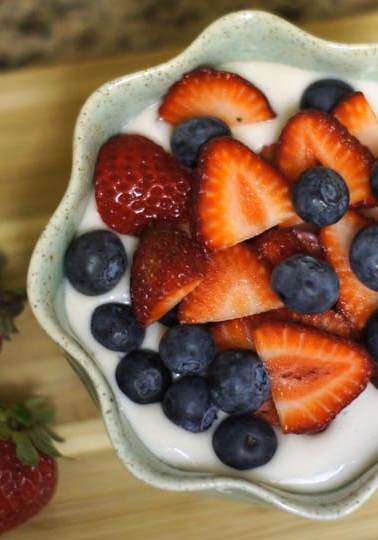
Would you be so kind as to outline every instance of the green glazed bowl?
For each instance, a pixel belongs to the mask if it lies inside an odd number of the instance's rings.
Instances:
[[[212,24],[181,54],[164,64],[110,81],[91,95],[80,112],[74,133],[72,174],[64,197],[42,234],[33,253],[28,274],[28,292],[31,306],[39,323],[51,338],[61,346],[69,363],[77,373],[102,412],[107,431],[116,452],[123,463],[135,476],[156,487],[169,490],[202,492],[261,505],[272,505],[301,516],[320,520],[335,519],[348,514],[362,505],[378,487],[378,463],[352,482],[336,490],[313,494],[301,494],[219,474],[185,472],[169,466],[157,459],[140,442],[126,420],[122,420],[111,388],[89,353],[85,351],[72,334],[66,320],[61,299],[62,267],[63,255],[85,208],[92,185],[92,176],[97,152],[102,143],[122,128],[133,117],[164,94],[169,86],[184,73],[201,64],[219,64],[232,61],[251,60],[276,62],[329,73],[334,76],[378,80],[378,44],[362,44],[356,45],[338,44],[318,39],[273,15],[258,11],[241,11],[223,17]]]

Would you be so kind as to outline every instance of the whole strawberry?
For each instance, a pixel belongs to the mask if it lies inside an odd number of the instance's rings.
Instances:
[[[51,410],[40,407],[42,398],[36,398],[31,399],[23,405],[16,405],[9,407],[0,404],[0,534],[23,523],[36,514],[49,502],[53,495],[57,484],[57,467],[55,458],[61,455],[50,440],[63,441],[60,437],[52,431],[49,426],[53,415]]]
[[[167,152],[159,145],[146,137],[136,134],[118,134],[110,138],[100,149],[97,160],[94,175],[95,192],[97,208],[102,219],[110,228],[120,233],[138,235],[144,229],[147,224],[156,219],[172,221],[186,221],[189,193],[191,182],[191,174],[173,155]]]

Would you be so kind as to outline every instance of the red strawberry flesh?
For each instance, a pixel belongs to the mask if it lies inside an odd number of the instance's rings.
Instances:
[[[197,286],[205,274],[207,263],[205,256],[197,244],[182,231],[177,229],[173,224],[166,222],[156,222],[146,229],[142,235],[133,259],[131,274],[131,292],[135,314],[139,323],[144,326],[148,325],[159,319],[178,303]]]
[[[216,250],[223,249],[255,236],[286,219],[294,214],[287,183],[279,172],[242,143],[229,137],[213,138],[200,151],[198,167],[191,194],[191,228],[193,236],[208,250]]]
[[[270,286],[270,274],[266,266],[249,246],[242,243],[227,249],[212,254],[209,258],[207,269],[204,278],[194,290],[181,301],[179,312],[179,321],[185,323],[200,323],[220,321],[242,317],[282,306],[282,302],[273,292]]]
[[[313,329],[291,323],[275,322],[266,322],[257,327],[254,332],[254,339],[257,350],[266,367],[270,377],[272,395],[280,420],[281,427],[284,433],[312,433],[325,429],[340,411],[353,401],[365,388],[371,376],[371,359],[366,350],[353,342]]]
[[[370,218],[366,218],[351,209],[336,223],[323,228],[320,233],[320,239],[325,249],[326,257],[335,269],[338,275],[340,283],[340,292],[338,302],[338,307],[345,315],[357,332],[359,332],[363,329],[368,318],[374,310],[378,308],[378,292],[368,288],[357,278],[350,265],[349,258],[349,253],[351,244],[354,237],[360,229],[371,222]]]
[[[368,147],[375,157],[378,153],[378,119],[372,107],[362,92],[355,92],[340,101],[331,113],[348,129],[348,131],[352,134],[363,144]]]
[[[374,204],[374,198],[371,192],[369,182],[370,171],[374,161],[374,157],[368,148],[364,146],[354,137],[348,131],[338,120],[329,114],[319,110],[304,110],[291,117],[286,124],[280,136],[276,153],[276,161],[279,168],[291,184],[296,181],[301,173],[309,168],[320,164],[324,166],[332,168],[341,175],[347,184],[350,192],[350,204]]]

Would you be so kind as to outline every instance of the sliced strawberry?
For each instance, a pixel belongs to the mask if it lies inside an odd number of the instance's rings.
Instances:
[[[182,231],[175,228],[173,224],[166,222],[156,222],[146,229],[142,235],[133,259],[131,271],[131,293],[135,315],[139,323],[144,326],[148,325],[159,319],[182,300],[188,293],[194,289],[203,278],[206,270],[207,262],[205,256],[196,243]]]
[[[349,261],[349,253],[352,240],[359,230],[372,221],[362,216],[355,211],[350,210],[336,223],[323,228],[320,233],[320,239],[326,250],[326,257],[337,273],[340,281],[340,290],[339,299],[337,303],[339,310],[343,312],[356,330],[361,331],[371,313],[378,308],[378,292],[368,288],[359,280],[352,270]]]
[[[239,244],[230,248],[214,253],[210,256],[205,276],[196,288],[187,296],[182,301],[179,308],[179,321],[185,323],[200,323],[220,321],[242,317],[282,306],[282,302],[273,292],[270,285],[270,273],[264,264],[260,260],[257,254],[248,246],[244,244]]]
[[[258,410],[253,413],[253,415],[263,419],[271,425],[276,427],[280,426],[280,420],[274,402],[272,398],[268,398]]]
[[[274,227],[262,233],[253,240],[252,244],[257,250],[261,257],[271,265],[275,266],[287,258],[296,254],[305,252],[315,257],[323,258],[323,250],[317,236],[313,232],[286,228]]]
[[[372,107],[362,92],[355,92],[342,99],[333,110],[332,113],[338,121],[344,125],[352,135],[353,135],[364,145],[368,147],[375,157],[378,153],[378,119]]]
[[[300,314],[293,311],[287,316],[286,320],[300,323],[304,325],[319,329],[329,333],[343,337],[352,339],[355,334],[352,326],[343,314],[333,309],[332,309],[316,314]]]
[[[250,316],[213,323],[209,329],[216,343],[218,352],[230,348],[238,348],[255,350],[255,346],[253,338],[253,333],[256,328],[263,323],[273,321],[294,322],[346,338],[351,339],[355,338],[355,332],[351,324],[343,314],[333,309],[317,314],[300,314],[286,307],[282,307],[255,314]]]
[[[187,73],[170,87],[159,108],[160,117],[169,123],[176,125],[195,116],[214,116],[220,118],[230,126],[241,124],[257,122],[274,118],[275,114],[264,94],[250,82],[238,75],[209,67],[201,67]]]
[[[290,217],[294,214],[287,183],[279,172],[242,143],[229,137],[213,138],[204,145],[200,153],[196,177],[192,187],[191,228],[193,236],[208,250],[220,250],[252,237]]]
[[[281,321],[294,322],[347,338],[353,338],[355,334],[352,326],[343,314],[332,309],[316,314],[301,314],[285,307],[250,316],[244,324],[249,330],[251,344],[253,341],[253,330],[263,322],[270,321]]]
[[[99,151],[94,174],[95,193],[98,210],[103,221],[111,228],[120,233],[138,235],[149,222],[158,219],[175,220],[187,220],[187,215],[189,194],[191,182],[191,175],[175,158],[156,143],[143,136],[135,134],[119,134],[110,138]]]
[[[356,398],[366,387],[371,375],[371,359],[366,350],[353,342],[321,331],[292,323],[276,322],[265,322],[254,330],[254,341],[258,352],[270,376],[272,397],[278,413],[281,427],[284,433],[310,433],[322,430],[333,420],[336,415]]]
[[[209,329],[219,351],[231,348],[251,349],[255,350],[252,332],[254,325],[249,317],[243,317],[217,322],[211,325]]]
[[[374,157],[368,148],[363,145],[354,137],[347,130],[338,120],[326,112],[318,110],[306,110],[298,113],[290,118],[286,124],[279,138],[276,154],[277,165],[289,182],[295,182],[303,171],[320,163],[324,166],[332,168],[342,176],[349,187],[351,204],[374,204],[374,198],[371,192],[369,180],[370,171],[374,161]]]

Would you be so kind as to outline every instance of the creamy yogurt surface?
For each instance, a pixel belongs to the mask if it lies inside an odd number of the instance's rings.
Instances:
[[[94,339],[90,331],[90,321],[93,310],[100,304],[108,302],[119,302],[130,303],[129,280],[132,257],[138,241],[135,237],[120,235],[128,254],[128,270],[116,287],[107,294],[91,297],[78,293],[66,280],[64,287],[65,310],[73,332],[102,370],[112,388],[122,415],[126,417],[144,445],[161,460],[180,469],[207,472],[216,472],[256,480],[292,491],[305,492],[325,491],[346,483],[365,470],[378,459],[378,390],[370,383],[361,395],[340,413],[323,432],[312,435],[282,434],[277,428],[278,448],[270,463],[243,473],[224,465],[213,452],[211,440],[212,433],[223,416],[222,412],[208,431],[200,433],[191,433],[175,425],[165,417],[160,404],[138,405],[127,398],[119,389],[115,380],[115,368],[122,354],[107,350]],[[273,120],[232,128],[233,136],[257,152],[265,145],[275,142],[287,119],[297,111],[303,90],[313,81],[328,76],[324,73],[307,71],[293,67],[262,62],[240,62],[217,67],[240,74],[252,82],[264,92],[277,116]],[[124,127],[125,132],[145,135],[169,150],[170,126],[156,119],[158,104],[153,104]],[[94,228],[107,228],[97,212],[93,193],[78,228],[78,233]],[[343,78],[357,90],[362,91],[374,109],[378,113],[378,83]],[[146,335],[142,347],[157,350],[160,339],[166,328],[156,322],[146,329]]]

